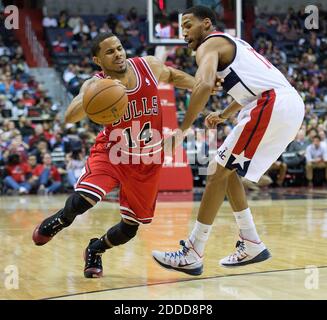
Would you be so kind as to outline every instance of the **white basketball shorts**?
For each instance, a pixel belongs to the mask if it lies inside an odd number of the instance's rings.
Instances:
[[[303,100],[294,88],[284,88],[280,89],[275,89],[264,92],[259,99],[252,102],[244,107],[240,112],[238,118],[238,123],[232,130],[218,150],[215,159],[222,166],[232,170],[235,169],[239,175],[248,179],[254,182],[258,182],[260,178],[278,158],[286,148],[291,141],[293,141],[303,121],[305,110]]]

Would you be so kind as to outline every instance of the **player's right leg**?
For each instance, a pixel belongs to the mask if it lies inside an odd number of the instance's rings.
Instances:
[[[103,253],[107,250],[112,248],[126,243],[135,237],[138,230],[139,224],[133,221],[122,218],[121,221],[109,229],[102,237],[98,238],[92,238],[84,252],[84,259],[85,263],[84,270],[84,276],[87,278],[97,278],[102,277],[103,273],[102,261],[101,257]]]
[[[64,208],[63,208],[53,215],[47,218],[39,225],[35,229],[32,237],[35,244],[39,246],[43,245],[50,241],[58,232],[67,227],[75,220],[76,216],[82,214],[94,206],[96,202],[94,198],[92,199],[75,191],[67,199]]]
[[[228,182],[228,178],[231,173],[230,170],[221,166],[214,161],[209,164],[208,170],[211,174],[208,176],[205,190],[201,203],[196,223],[188,239],[180,242],[182,248],[177,251],[169,252],[154,250],[152,253],[153,259],[164,268],[179,271],[193,276],[201,275],[203,271],[203,257],[206,243],[209,237],[214,219],[225,197]]]

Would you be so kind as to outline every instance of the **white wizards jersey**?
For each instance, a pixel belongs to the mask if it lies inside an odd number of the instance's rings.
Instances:
[[[206,37],[204,41],[214,37],[224,37],[230,39],[235,45],[235,57],[229,66],[221,71],[218,66],[218,76],[224,79],[223,86],[224,90],[236,100],[240,105],[245,105],[256,99],[264,92],[272,89],[289,88],[293,88],[281,72],[275,67],[265,58],[254,50],[248,43],[238,38],[233,37],[225,33],[215,31]]]

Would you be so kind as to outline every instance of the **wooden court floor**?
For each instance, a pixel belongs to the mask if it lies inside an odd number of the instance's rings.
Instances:
[[[111,226],[120,220],[118,204],[103,202],[76,220],[73,225],[59,233],[53,240],[43,247],[38,247],[33,244],[31,238],[32,232],[36,224],[63,206],[66,196],[41,197],[32,196],[28,197],[0,197],[0,299],[160,299],[327,299],[327,201],[325,196],[317,199],[277,200],[272,199],[249,201],[261,237],[273,255],[272,259],[260,264],[233,269],[226,269],[219,266],[218,260],[233,251],[237,235],[237,230],[229,204],[225,203],[216,219],[206,251],[204,273],[198,278],[162,269],[151,258],[151,249],[177,249],[179,240],[185,238],[193,226],[199,202],[158,202],[156,212],[156,217],[152,224],[140,228],[137,238],[127,244],[107,251],[103,257],[104,277],[100,279],[84,279],[83,274],[83,251],[90,238],[100,236]]]

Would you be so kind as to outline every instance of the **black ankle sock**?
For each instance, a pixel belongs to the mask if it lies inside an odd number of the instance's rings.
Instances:
[[[89,246],[90,249],[99,251],[103,252],[108,249],[111,248],[107,243],[105,239],[106,235],[103,235],[101,238],[91,243]]]

